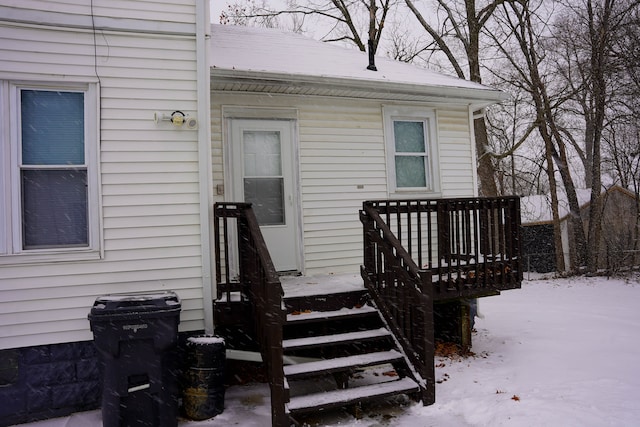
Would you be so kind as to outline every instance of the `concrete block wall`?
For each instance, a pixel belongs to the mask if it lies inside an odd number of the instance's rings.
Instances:
[[[4,350],[0,350],[0,426],[5,426],[66,415],[75,412],[99,408],[101,400],[101,378],[98,355],[92,341],[87,341]]]

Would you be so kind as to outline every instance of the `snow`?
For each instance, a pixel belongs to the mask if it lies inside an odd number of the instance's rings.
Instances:
[[[369,62],[367,53],[323,42],[298,34],[277,29],[212,24],[210,65],[212,69],[233,71],[237,73],[284,75],[294,79],[311,77],[310,82],[318,82],[328,79],[334,81],[357,81],[369,84],[388,83],[446,88],[456,88],[482,92],[491,99],[502,100],[506,95],[495,89],[473,82],[383,57],[375,57],[377,72],[366,69]]]
[[[543,222],[547,222],[552,221],[551,196],[549,193],[544,195],[538,195],[526,196],[521,198],[521,212],[523,224]],[[570,210],[566,194],[562,192],[559,195],[558,207],[559,218],[564,218],[569,214]],[[590,201],[591,189],[576,189],[576,194],[579,206],[583,206]]]
[[[317,346],[324,344],[335,343],[341,343],[353,341],[368,340],[388,336],[390,332],[385,328],[380,328],[378,329],[361,331],[336,334],[321,336],[316,336],[283,340],[283,348],[286,350]]]
[[[372,313],[377,311],[374,307],[367,305],[360,306],[362,307],[346,308],[347,307],[334,311],[313,311],[288,314],[287,317],[287,322],[291,323],[298,322],[302,322],[319,319],[325,319],[332,318],[332,319],[354,315]]]
[[[307,276],[284,276],[280,278],[284,293],[287,298],[320,295],[325,295],[329,293],[359,291],[364,289],[363,281],[359,274],[337,274],[335,275]]]
[[[284,372],[287,377],[321,371],[338,370],[341,368],[357,366],[378,365],[401,359],[402,354],[394,350],[389,351],[361,354],[324,360],[288,365],[284,366]]]
[[[640,409],[636,399],[640,394],[640,343],[637,338],[640,325],[640,279],[575,278],[526,280],[521,290],[506,291],[500,296],[480,299],[480,309],[483,318],[476,319],[473,347],[476,356],[464,358],[436,358],[436,403],[428,407],[408,402],[401,406],[381,407],[363,411],[363,418],[358,420],[342,412],[327,412],[317,425],[367,427],[386,425],[402,427],[427,426],[506,426],[515,427],[538,426],[634,426],[639,425]],[[180,427],[270,426],[270,414],[268,388],[264,383],[229,388],[226,393],[225,411],[211,420],[197,422],[181,420]],[[38,427],[100,426],[100,411],[93,411],[31,424]]]
[[[220,337],[209,335],[202,336],[188,337],[187,341],[195,345],[205,345],[222,344],[226,343],[224,339]]]

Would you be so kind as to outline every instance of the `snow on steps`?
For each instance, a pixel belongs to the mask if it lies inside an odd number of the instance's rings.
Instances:
[[[317,311],[305,312],[294,314],[288,314],[286,319],[289,324],[329,320],[339,320],[343,318],[352,318],[355,316],[360,316],[371,315],[377,313],[377,309],[369,305],[364,305],[360,307],[348,308],[343,308],[339,310],[331,311]]]
[[[368,400],[382,398],[398,394],[419,392],[419,385],[413,380],[409,378],[403,378],[399,380],[380,383],[358,387],[317,393],[296,397],[292,397],[288,404],[288,408],[291,413],[302,413],[326,408],[343,406]]]
[[[353,368],[378,365],[395,362],[404,358],[397,350],[369,353],[331,359],[317,361],[284,366],[284,375],[290,378],[308,375],[321,374],[347,370]]]
[[[337,334],[299,338],[283,340],[283,350],[287,350],[307,348],[320,347],[325,345],[355,342],[367,340],[371,340],[383,338],[392,336],[386,328],[380,328],[378,329],[343,333]]]

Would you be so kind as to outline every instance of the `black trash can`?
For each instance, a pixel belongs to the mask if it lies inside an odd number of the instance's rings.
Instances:
[[[97,298],[88,317],[93,331],[95,345],[101,357],[104,375],[102,401],[103,427],[147,426],[177,427],[178,405],[177,368],[174,351],[178,337],[177,332],[181,307],[180,299],[174,292],[164,291],[155,293],[140,293],[108,295]]]
[[[225,373],[226,357],[225,342],[222,337],[204,335],[187,338],[187,358],[189,365],[186,370],[182,396],[185,415],[190,419],[199,421],[211,418],[223,412],[225,395]]]

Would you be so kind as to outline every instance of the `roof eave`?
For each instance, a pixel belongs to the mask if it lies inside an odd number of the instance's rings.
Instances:
[[[418,84],[373,80],[369,80],[311,75],[290,74],[247,70],[223,69],[213,66],[211,70],[211,76],[214,82],[237,83],[293,88],[302,87],[328,88],[353,92],[358,91],[370,93],[374,92],[401,95],[410,95],[434,101],[445,101],[458,104],[470,105],[473,110],[481,109],[508,99],[508,94],[497,89],[485,88],[481,89],[422,84]]]

